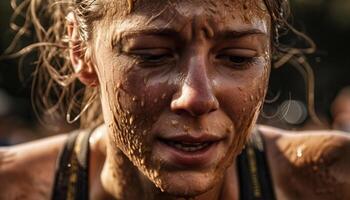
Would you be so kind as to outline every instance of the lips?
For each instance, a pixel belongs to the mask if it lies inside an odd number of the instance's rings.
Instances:
[[[186,135],[163,137],[158,138],[159,147],[158,152],[164,160],[168,162],[171,165],[182,166],[189,167],[187,166],[196,167],[194,166],[202,167],[210,163],[214,160],[217,155],[218,145],[222,139],[222,138],[216,136],[205,134],[196,134],[196,136]]]
[[[163,140],[164,143],[168,145],[181,151],[188,152],[194,152],[199,151],[204,149],[212,144],[212,142],[201,142],[195,143],[185,142],[169,141]]]
[[[215,143],[219,141],[220,139],[221,138],[212,135],[202,134],[197,134],[200,135],[196,137],[188,135],[183,135],[172,137],[159,138],[159,140],[165,144],[181,151],[188,152],[194,152],[202,150]]]

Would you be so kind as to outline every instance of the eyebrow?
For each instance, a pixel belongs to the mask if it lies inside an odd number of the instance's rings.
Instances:
[[[141,35],[151,35],[156,36],[171,37],[175,37],[179,38],[180,37],[180,33],[176,30],[171,28],[162,28],[154,29],[150,28],[152,29],[142,29],[136,30],[126,31],[122,33],[122,38],[125,39]],[[236,30],[232,30],[228,29],[226,30],[220,31],[214,34],[214,38],[216,39],[220,38],[225,40],[230,39],[234,39],[246,36],[253,35],[267,35],[267,33],[259,29],[254,29]]]
[[[232,39],[239,38],[251,35],[267,35],[267,33],[262,31],[263,30],[257,29],[247,29],[245,30],[226,30],[216,33],[214,37],[218,39],[218,38],[227,39]]]
[[[175,30],[170,28],[157,28],[159,29],[153,28],[155,29],[144,29],[134,30],[122,32],[122,38],[128,38],[141,35],[149,35],[171,37],[178,37],[180,33]]]

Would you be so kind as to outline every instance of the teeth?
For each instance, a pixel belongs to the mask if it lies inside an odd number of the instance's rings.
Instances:
[[[211,144],[210,142],[196,143],[178,142],[171,141],[167,141],[166,143],[171,146],[178,149],[183,151],[192,152],[197,151],[203,149],[207,147]]]

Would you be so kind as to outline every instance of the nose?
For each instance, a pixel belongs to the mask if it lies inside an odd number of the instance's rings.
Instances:
[[[171,103],[171,109],[173,112],[180,113],[186,112],[192,116],[200,116],[214,111],[219,108],[219,104],[217,99],[214,93],[210,79],[208,77],[206,63],[204,58],[199,56],[189,59],[187,67],[187,73],[185,78],[182,82],[180,86],[179,90],[174,96]]]

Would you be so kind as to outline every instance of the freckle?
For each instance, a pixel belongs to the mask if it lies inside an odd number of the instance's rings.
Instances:
[[[226,132],[227,134],[231,133],[231,132],[230,128],[226,128]]]

